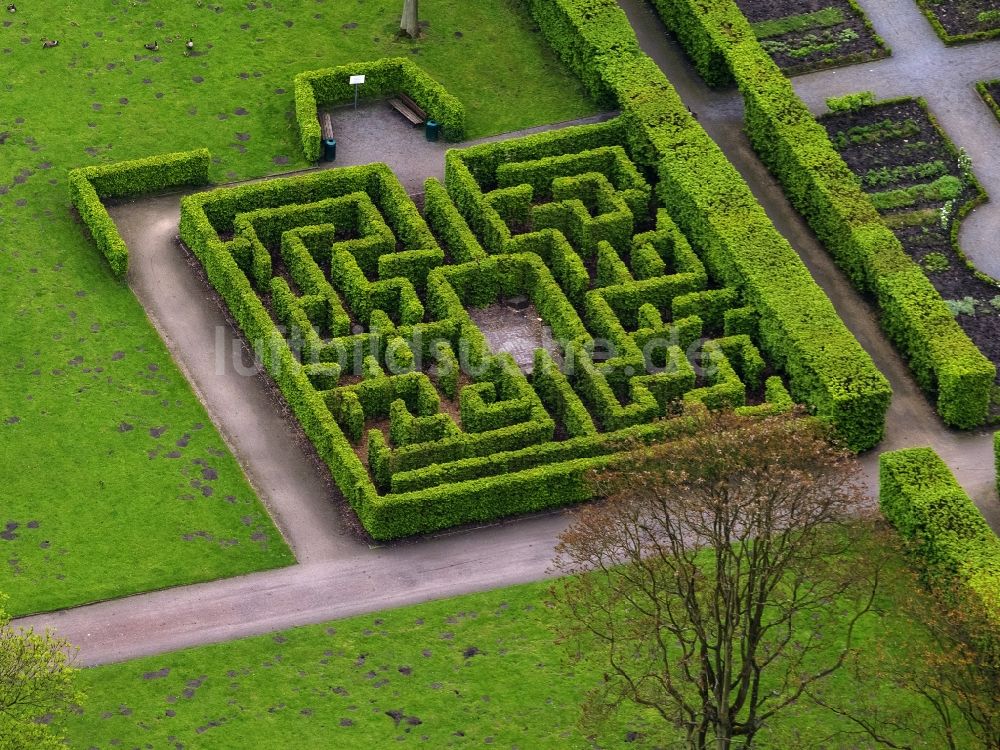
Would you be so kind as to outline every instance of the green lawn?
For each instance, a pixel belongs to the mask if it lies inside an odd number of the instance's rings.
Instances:
[[[506,0],[423,0],[420,15],[431,23],[419,44],[394,42],[399,3],[287,0],[280,3],[146,3],[119,1],[25,0],[16,14],[2,13],[0,32],[0,481],[0,590],[9,593],[15,615],[286,564],[292,558],[130,291],[114,279],[69,210],[65,171],[78,166],[205,146],[217,156],[212,178],[223,181],[302,167],[292,114],[292,77],[302,70],[389,55],[410,55],[467,104],[471,137],[587,115],[595,111],[578,82],[558,63],[517,3]],[[185,57],[182,42],[193,36],[197,56]],[[42,36],[60,39],[57,49],[41,49]],[[142,47],[155,39],[160,46],[155,56]]]
[[[558,612],[547,602],[549,584],[544,582],[472,595],[83,671],[79,684],[88,697],[80,715],[71,715],[62,727],[74,748],[165,747],[302,749],[321,748],[378,748],[387,746],[542,748],[627,747],[644,748],[662,747],[671,739],[652,717],[624,707],[592,746],[577,725],[583,695],[600,681],[603,668],[596,658],[571,664],[567,645],[556,644],[552,629]],[[824,709],[802,703],[787,714],[764,736],[761,748],[857,748],[870,746],[858,736],[828,741],[832,732],[852,728]],[[870,653],[878,642],[891,651],[917,654],[920,641],[911,624],[895,612],[894,602],[906,594],[910,578],[889,576],[878,613],[866,617],[859,646]],[[849,701],[861,690],[878,702],[883,718],[913,708],[913,702],[889,683],[860,684],[846,668],[826,683],[828,700]],[[930,716],[918,709],[917,719],[930,721]]]

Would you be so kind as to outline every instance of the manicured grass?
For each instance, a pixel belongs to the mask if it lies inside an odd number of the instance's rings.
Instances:
[[[420,15],[431,23],[420,43],[395,43],[398,4],[292,0],[280,3],[164,3],[158,7],[115,0],[89,3],[35,0],[4,16],[0,50],[0,313],[4,322],[0,338],[0,590],[9,593],[14,614],[57,608],[164,586],[209,579],[290,563],[290,554],[130,291],[114,279],[68,208],[66,169],[206,145],[217,157],[212,179],[223,181],[302,167],[292,113],[292,78],[298,71],[388,55],[410,55],[467,104],[471,137],[590,114],[594,111],[579,85],[556,60],[517,3],[506,0],[424,0]],[[60,39],[57,49],[41,49],[42,36]],[[185,57],[183,42],[193,36],[196,56]],[[191,480],[203,481],[213,492],[207,497]],[[160,52],[149,53],[142,44],[157,40]],[[149,429],[167,427],[156,439]]]
[[[89,695],[80,715],[71,715],[63,726],[72,747],[173,747],[175,742],[187,747],[236,748],[369,748],[390,746],[461,747],[489,745],[507,748],[662,747],[672,739],[652,716],[623,706],[593,746],[577,724],[584,695],[600,683],[604,667],[595,656],[574,663],[569,657],[573,644],[558,644],[552,630],[559,612],[548,601],[549,584],[543,582],[451,599],[243,640],[87,670],[81,674],[80,687]],[[868,654],[879,644],[891,653],[917,655],[922,640],[893,604],[909,593],[910,580],[897,564],[889,576],[877,611],[864,620],[859,647]],[[833,732],[852,729],[829,712],[803,701],[769,729],[761,748],[817,747],[842,748],[867,746],[861,737],[830,741]],[[878,703],[884,717],[915,709],[918,724],[932,718],[888,682],[858,678],[846,667],[826,684],[825,699],[842,704],[851,702],[861,692]]]

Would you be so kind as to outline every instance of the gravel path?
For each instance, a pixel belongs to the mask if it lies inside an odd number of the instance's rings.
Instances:
[[[196,270],[179,259],[176,243],[178,195],[154,198],[114,208],[114,215],[134,256],[128,280],[288,539],[300,563],[294,567],[141,595],[18,620],[16,624],[38,628],[50,626],[80,647],[80,664],[90,665],[126,659],[547,577],[556,537],[569,521],[564,511],[444,534],[409,543],[371,548],[343,529],[349,524],[330,500],[329,479],[302,446],[299,430],[284,417],[267,382],[234,364],[231,351],[242,346]],[[662,67],[706,129],[745,178],[777,228],[793,244],[846,323],[891,382],[895,394],[889,412],[885,450],[918,445],[934,445],[978,503],[995,529],[1000,529],[1000,511],[994,487],[992,446],[990,432],[957,433],[943,427],[899,356],[882,335],[874,310],[853,290],[752,151],[742,131],[742,100],[732,92],[712,92],[704,86],[643,0],[620,0],[646,52]],[[417,192],[426,176],[442,176],[444,146],[422,142],[418,130],[400,134],[401,146],[383,151],[386,133],[342,139],[336,166],[386,159],[411,191]],[[866,87],[890,94],[867,83],[846,83],[839,89],[832,82],[856,69],[848,68],[797,79],[808,101]],[[877,26],[900,55],[902,43],[880,24],[880,6],[905,6],[910,0],[865,3]],[[945,129],[972,153],[985,186],[991,189],[981,165],[985,163],[939,110]],[[877,491],[877,454],[872,452],[860,459],[872,495]],[[891,60],[860,67],[859,72],[883,66]]]

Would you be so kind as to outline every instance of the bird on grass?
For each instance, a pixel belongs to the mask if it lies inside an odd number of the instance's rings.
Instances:
[[[7,11],[10,13],[15,13],[17,10],[16,5],[13,3],[7,5]]]
[[[42,39],[42,48],[53,48],[58,46],[59,44],[58,40]]]
[[[154,40],[154,42],[145,44],[144,47],[147,50],[154,52],[158,51],[159,47],[158,46],[158,42]]]
[[[186,53],[190,53],[194,48],[194,42],[193,38],[189,38],[185,45],[186,49]]]

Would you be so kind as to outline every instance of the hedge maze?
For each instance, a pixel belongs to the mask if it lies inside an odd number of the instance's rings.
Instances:
[[[448,152],[444,183],[428,179],[419,208],[386,165],[371,164],[200,192],[181,201],[180,237],[197,258],[362,523],[375,539],[389,539],[581,501],[591,496],[586,472],[620,461],[635,447],[695,430],[705,409],[732,408],[745,416],[789,410],[796,401],[830,425],[847,447],[864,451],[881,441],[891,390],[786,240],[777,232],[737,172],[692,116],[657,66],[642,51],[615,0],[539,0],[528,5],[541,31],[601,104],[622,111],[618,119]],[[99,199],[205,181],[208,152],[171,154],[74,173],[71,197],[115,270],[123,272],[128,256]],[[470,311],[511,303],[516,296],[552,334],[521,367],[501,347],[494,351]],[[376,93],[405,89],[438,117],[453,136],[462,132],[462,107],[408,61],[380,60],[366,67]],[[297,116],[307,154],[314,145],[316,108],[343,98],[343,69],[302,74],[296,81]]]
[[[181,236],[200,261],[369,532],[381,540],[587,499],[586,471],[618,460],[628,448],[696,428],[699,409],[734,408],[747,416],[790,409],[794,403],[780,375],[768,366],[758,344],[758,314],[740,291],[715,277],[664,206],[657,206],[651,177],[629,157],[622,120],[448,152],[445,185],[428,180],[422,213],[385,165],[352,167],[199,193],[182,202]],[[524,373],[508,354],[495,354],[468,312],[519,295],[529,299],[557,345],[536,350],[531,374]]]

